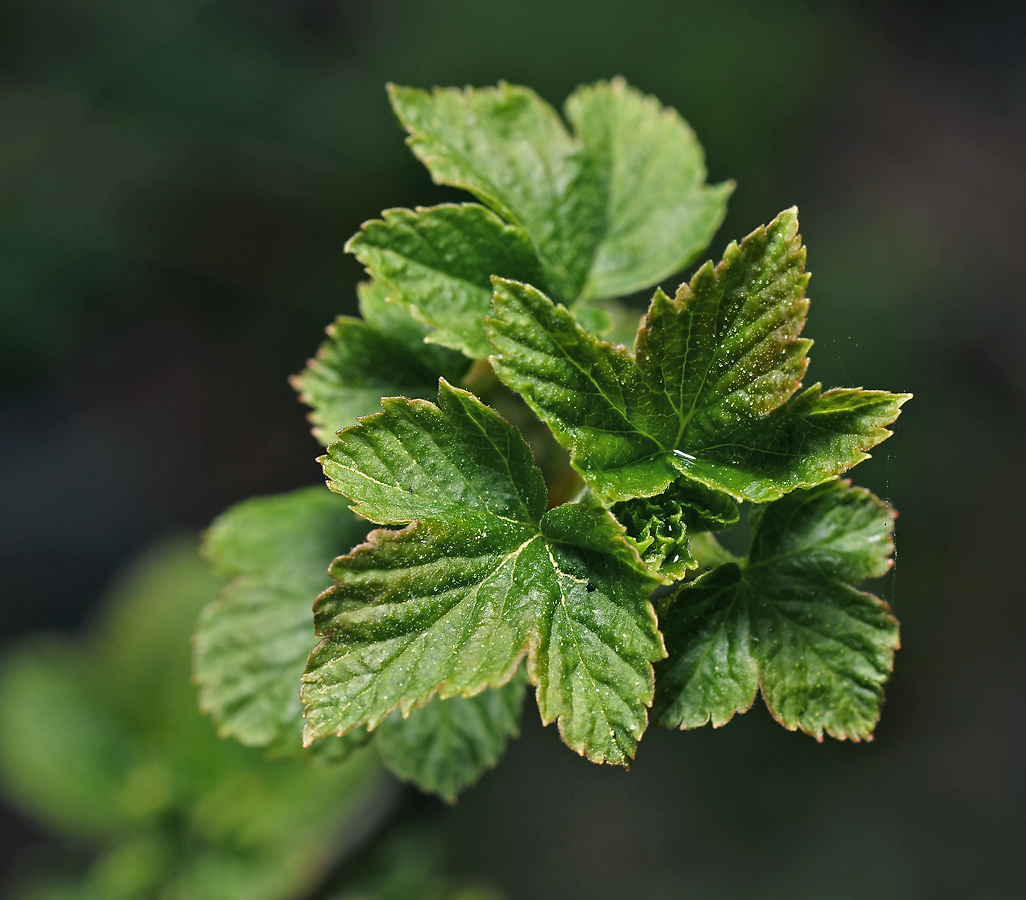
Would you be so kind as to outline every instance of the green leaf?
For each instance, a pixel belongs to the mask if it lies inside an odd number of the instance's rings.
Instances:
[[[307,742],[364,725],[374,728],[396,707],[407,713],[433,697],[472,696],[510,680],[524,655],[544,723],[556,719],[567,744],[592,760],[627,763],[645,726],[652,691],[651,662],[664,655],[651,606],[645,597],[656,583],[622,535],[623,529],[606,510],[568,504],[545,512],[546,489],[526,443],[512,427],[472,395],[441,382],[437,405],[417,400],[387,399],[383,411],[344,431],[322,459],[330,487],[354,500],[353,510],[377,523],[407,527],[371,532],[366,543],[333,563],[331,573],[338,584],[319,598],[315,610],[318,633],[325,636],[312,655],[304,680]]]
[[[639,498],[615,504],[610,511],[625,526],[628,538],[634,545],[651,571],[670,580],[682,580],[688,571],[699,567],[699,561],[689,552],[692,533],[728,528],[739,520],[739,508],[727,495],[713,491],[698,483],[681,477],[661,494],[652,498]]]
[[[707,188],[701,148],[683,119],[618,80],[580,89],[567,100],[566,112],[577,133],[571,133],[553,108],[529,89],[501,83],[497,88],[436,89],[432,93],[389,85],[392,107],[409,134],[408,143],[438,183],[466,189],[529,236],[542,268],[544,283],[518,279],[546,289],[562,302],[618,296],[649,286],[687,265],[707,245],[723,217],[731,183]]]
[[[834,389],[824,392],[817,383],[804,391],[791,402],[766,416],[723,433],[720,439],[697,451],[694,459],[678,458],[673,461],[691,477],[739,498],[762,503],[798,488],[820,484],[870,457],[867,451],[892,435],[886,427],[898,417],[900,408],[912,395],[857,389]]]
[[[459,350],[472,358],[485,359],[491,352],[483,327],[483,319],[491,310],[492,289],[489,276],[498,275],[544,286],[544,280],[532,243],[520,228],[504,223],[497,215],[477,204],[447,204],[429,208],[385,210],[383,219],[368,221],[346,245],[346,251],[354,253],[375,280],[387,286],[391,298],[409,308],[421,321],[437,329],[426,336],[428,341]]]
[[[672,300],[658,290],[636,338],[636,356],[625,347],[602,342],[580,327],[571,313],[528,285],[495,278],[494,316],[486,320],[496,375],[520,394],[570,452],[572,464],[605,503],[657,495],[681,474],[740,500],[766,502],[792,490],[821,483],[867,458],[866,451],[890,436],[889,426],[909,396],[857,389],[820,392],[818,384],[787,405],[806,369],[809,341],[798,338],[806,313],[804,258],[794,209],[748,236],[740,246],[731,243],[718,267],[706,263]]]
[[[566,101],[566,113],[587,155],[598,162],[599,179],[605,186],[606,204],[603,233],[591,265],[583,295],[593,298],[620,297],[651,286],[684,269],[708,246],[723,219],[734,182],[707,187],[703,151],[693,131],[678,113],[617,79],[577,89]]]
[[[836,479],[810,490],[798,491],[753,512],[751,552],[746,562],[726,564],[681,587],[662,624],[670,657],[657,666],[656,720],[665,725],[690,729],[711,721],[716,728],[751,706],[759,687],[773,716],[789,730],[799,729],[821,740],[824,732],[839,739],[871,739],[898,643],[898,626],[886,603],[850,584],[885,574],[891,564],[894,511],[867,491]]]
[[[466,189],[530,237],[543,269],[545,283],[557,297],[570,301],[580,296],[601,230],[604,193],[593,164],[566,128],[556,111],[530,89],[501,83],[495,88],[435,89],[431,92],[389,85],[392,107],[410,135],[407,142],[438,183]]]
[[[466,371],[468,363],[461,355],[442,347],[424,343],[432,328],[415,321],[401,305],[388,301],[389,287],[379,282],[360,283],[358,289],[363,320],[341,315],[327,330],[329,337],[303,372],[290,379],[301,400],[313,409],[309,416],[315,436],[324,446],[333,441],[338,430],[355,422],[357,418],[378,411],[381,396],[433,396],[439,375],[458,378]]]
[[[456,696],[446,700],[436,697],[424,707],[413,709],[405,719],[398,710],[389,715],[374,732],[375,744],[386,767],[401,778],[414,783],[421,790],[436,794],[451,803],[463,789],[476,782],[485,770],[494,767],[504,751],[509,738],[517,736],[527,681],[521,668],[518,674],[502,688],[485,691],[472,697]]]
[[[689,552],[698,563],[697,571],[701,573],[729,562],[739,563],[743,558],[737,557],[720,544],[714,535],[710,532],[689,533]]]
[[[332,559],[361,541],[368,527],[352,515],[343,499],[319,486],[282,495],[245,500],[218,518],[206,534],[206,552],[223,575],[234,578],[219,598],[203,609],[194,638],[194,674],[200,689],[200,707],[214,718],[221,737],[231,737],[249,746],[267,747],[277,755],[291,755],[301,751],[302,711],[299,696],[300,678],[316,641],[313,626],[313,600],[332,582],[326,571]],[[335,739],[318,744],[318,753],[341,759],[367,736],[356,732],[344,740]]]

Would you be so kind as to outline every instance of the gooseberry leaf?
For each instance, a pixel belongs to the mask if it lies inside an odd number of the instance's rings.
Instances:
[[[750,707],[759,688],[773,717],[790,730],[799,729],[821,740],[824,733],[840,739],[871,739],[899,640],[898,625],[885,602],[852,584],[884,575],[891,565],[894,511],[870,493],[835,479],[809,490],[801,490],[753,511],[751,550],[741,564],[727,563],[682,586],[661,620],[670,657],[657,666],[656,720],[669,727],[692,728],[711,722],[716,728]]]
[[[471,394],[441,381],[437,402],[386,397],[382,411],[343,431],[322,459],[330,488],[351,498],[355,512],[380,524],[406,527],[372,531],[366,543],[331,564],[336,585],[319,597],[315,609],[317,632],[323,636],[304,674],[305,742],[365,725],[373,730],[396,708],[407,713],[433,697],[472,696],[510,681],[524,656],[544,723],[556,720],[566,744],[594,761],[627,764],[645,727],[653,690],[651,662],[664,655],[648,593],[657,583],[623,536],[623,529],[606,510],[569,503],[546,512],[546,486],[520,433]]]
[[[703,150],[692,130],[675,109],[663,107],[655,97],[645,95],[618,77],[610,81],[579,88],[566,100],[565,113],[588,157],[596,161],[606,200],[602,233],[590,265],[584,296],[597,299],[622,296],[647,288],[684,269],[707,247],[725,216],[727,201],[735,186],[732,181],[713,186],[705,185],[706,173]]]
[[[205,552],[220,573],[232,579],[220,597],[203,608],[194,637],[194,677],[199,686],[200,708],[214,719],[221,737],[231,737],[248,746],[267,747],[274,756],[296,755],[302,751],[302,708],[299,695],[301,675],[317,639],[313,633],[313,599],[332,582],[326,571],[333,557],[361,542],[369,527],[353,515],[343,499],[319,486],[284,494],[244,501],[220,516],[206,533]],[[365,731],[320,743],[316,754],[337,761],[368,738]]]
[[[384,764],[399,777],[413,783],[423,791],[436,794],[451,804],[463,789],[475,783],[486,770],[495,766],[504,751],[509,738],[517,736],[527,682],[522,666],[511,681],[498,689],[484,691],[472,697],[457,696],[444,700],[436,697],[425,706],[414,710],[404,719],[399,709],[390,714],[374,732],[375,744]]]
[[[584,153],[578,141],[570,134],[556,111],[531,89],[502,83],[495,88],[435,89],[431,92],[391,85],[388,89],[394,111],[410,135],[406,141],[437,182],[467,190],[509,222],[523,230],[532,240],[549,289],[566,302],[577,299],[585,282],[595,246],[600,236],[605,198],[595,162]]]
[[[391,299],[408,307],[415,316],[435,329],[427,333],[427,341],[459,350],[472,358],[485,359],[491,352],[482,323],[491,308],[491,275],[501,275],[541,286],[545,284],[530,238],[517,226],[505,224],[495,213],[477,204],[447,204],[428,208],[385,210],[381,219],[369,221],[347,242],[346,251],[354,253],[375,281],[387,286]]]
[[[678,114],[616,79],[580,89],[567,100],[566,113],[576,132],[570,132],[555,110],[530,89],[500,83],[497,88],[435,89],[432,93],[389,85],[393,108],[409,134],[408,143],[438,183],[466,189],[530,237],[543,271],[544,288],[561,302],[612,297],[650,286],[688,264],[707,244],[721,223],[732,184],[706,187],[702,151],[694,135]]]
[[[425,338],[433,331],[430,327],[414,320],[399,303],[389,301],[389,288],[383,282],[360,283],[358,290],[362,319],[341,315],[326,329],[329,337],[303,371],[290,380],[302,401],[312,408],[309,416],[315,437],[325,446],[333,441],[338,430],[377,410],[381,396],[401,395],[430,397],[434,395],[437,378],[441,375],[457,379],[467,370],[468,362],[462,355],[444,347],[425,343]]]
[[[767,502],[795,489],[819,484],[867,458],[867,451],[892,434],[886,429],[910,395],[855,389],[822,391],[817,384],[788,404],[806,369],[809,341],[799,338],[807,310],[805,255],[797,229],[797,213],[792,208],[728,249],[718,267],[706,263],[672,300],[658,289],[638,332],[635,355],[625,347],[602,342],[577,325],[572,313],[531,286],[495,277],[494,314],[485,323],[495,353],[491,363],[500,380],[519,393],[571,453],[571,463],[605,503],[658,495],[681,474],[740,500]]]

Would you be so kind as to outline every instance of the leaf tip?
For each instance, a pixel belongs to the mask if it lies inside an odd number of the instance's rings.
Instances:
[[[313,733],[313,729],[310,723],[306,723],[303,728],[302,735],[302,745],[304,749],[308,749],[314,742],[318,736]]]

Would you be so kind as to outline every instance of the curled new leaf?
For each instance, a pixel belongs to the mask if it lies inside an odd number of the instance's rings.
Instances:
[[[751,552],[743,564],[726,563],[681,588],[662,622],[670,656],[657,667],[656,717],[661,724],[689,729],[710,722],[717,727],[751,706],[759,687],[773,716],[790,730],[799,729],[820,739],[824,732],[836,738],[869,739],[879,715],[883,684],[889,676],[898,642],[898,625],[885,602],[851,585],[886,573],[891,565],[893,518],[890,508],[867,491],[836,480],[807,491],[797,491],[754,512]]]
[[[664,655],[648,593],[656,584],[608,511],[570,503],[545,512],[545,486],[527,445],[514,429],[471,394],[441,383],[437,404],[394,397],[383,401],[384,411],[343,432],[322,460],[331,487],[352,499],[354,511],[379,523],[407,527],[372,532],[367,542],[334,562],[330,571],[337,584],[318,599],[316,610],[317,632],[325,636],[312,655],[303,683],[307,741],[381,723],[396,707],[408,712],[434,697],[471,696],[509,682],[524,655],[543,721],[557,720],[567,745],[595,761],[627,763],[645,727],[653,690],[651,662]]]
[[[739,509],[728,495],[713,491],[698,483],[682,477],[661,494],[651,498],[640,498],[615,504],[611,511],[626,528],[628,538],[636,547],[650,570],[671,580],[682,580],[688,570],[697,568],[700,562],[691,554],[690,543],[693,535],[703,531],[720,530],[735,524],[739,518]]]

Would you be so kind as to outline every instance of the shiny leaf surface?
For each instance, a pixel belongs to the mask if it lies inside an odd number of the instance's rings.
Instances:
[[[737,498],[765,502],[793,490],[823,482],[868,457],[866,451],[892,434],[886,429],[909,396],[856,389],[821,392],[817,385],[788,405],[805,372],[810,342],[799,337],[806,313],[804,258],[794,209],[727,249],[720,265],[705,264],[672,300],[658,290],[637,334],[636,352],[595,338],[577,324],[572,313],[531,286],[495,278],[494,316],[486,320],[496,374],[526,401],[571,452],[571,462],[605,503],[658,495],[681,474]]]
[[[379,523],[406,528],[371,532],[367,542],[333,563],[331,573],[337,584],[317,600],[316,627],[325,638],[313,653],[305,677],[306,741],[363,726],[375,727],[396,707],[408,712],[434,697],[471,696],[509,682],[524,655],[543,721],[557,721],[567,745],[595,761],[627,763],[645,726],[652,693],[651,662],[664,654],[647,594],[656,583],[623,537],[623,529],[606,510],[568,504],[545,512],[545,486],[527,445],[515,430],[475,397],[442,382],[437,405],[423,401],[385,400],[384,411],[343,432],[322,460],[331,487],[352,499],[354,511]]]

